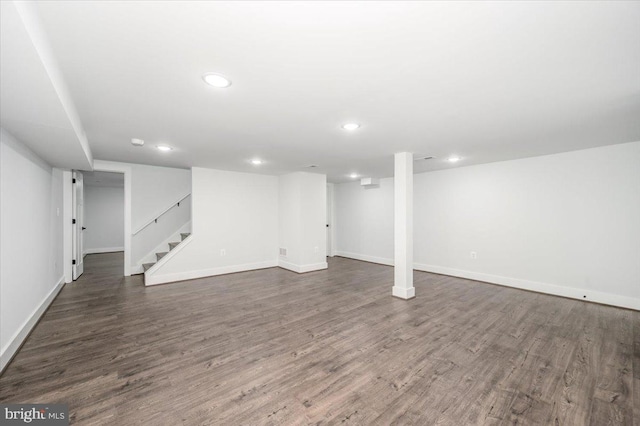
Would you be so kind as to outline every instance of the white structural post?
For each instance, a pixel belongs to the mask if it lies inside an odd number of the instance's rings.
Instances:
[[[408,299],[415,297],[415,289],[413,285],[413,154],[406,152],[395,153],[394,198],[394,235],[394,249],[394,285],[392,291],[392,295],[399,298]]]

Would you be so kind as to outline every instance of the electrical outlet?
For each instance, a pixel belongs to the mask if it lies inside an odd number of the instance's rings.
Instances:
[[[279,250],[279,254],[282,256],[287,256],[287,249],[285,248],[280,248]]]
[[[314,247],[314,253],[319,253],[319,247],[315,246],[317,247]]]
[[[60,209],[58,208],[56,208],[56,214],[59,218],[60,213]]]
[[[470,258],[473,259],[477,259],[477,252],[473,251],[471,252],[470,253]]]
[[[220,256],[226,256],[226,249],[221,249],[220,252]]]

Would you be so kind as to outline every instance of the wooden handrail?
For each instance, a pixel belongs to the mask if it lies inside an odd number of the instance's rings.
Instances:
[[[132,235],[136,235],[148,226],[153,223],[157,223],[157,220],[162,216],[169,211],[174,207],[179,205],[182,201],[191,195],[191,193],[190,193],[183,196],[178,200],[165,209],[160,213],[156,215],[152,219],[148,221],[142,226],[132,233]]]

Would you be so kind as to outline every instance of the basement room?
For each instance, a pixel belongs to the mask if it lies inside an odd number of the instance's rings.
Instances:
[[[0,424],[5,425],[452,425],[640,425],[640,1],[115,1],[1,0],[0,11]]]

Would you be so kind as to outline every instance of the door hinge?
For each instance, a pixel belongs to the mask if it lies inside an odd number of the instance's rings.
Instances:
[[[72,219],[72,224],[76,224],[76,219]]]
[[[72,260],[72,265],[76,265],[76,260],[74,260],[76,259]]]
[[[72,180],[73,185],[74,184],[76,183],[76,179],[74,177]]]

